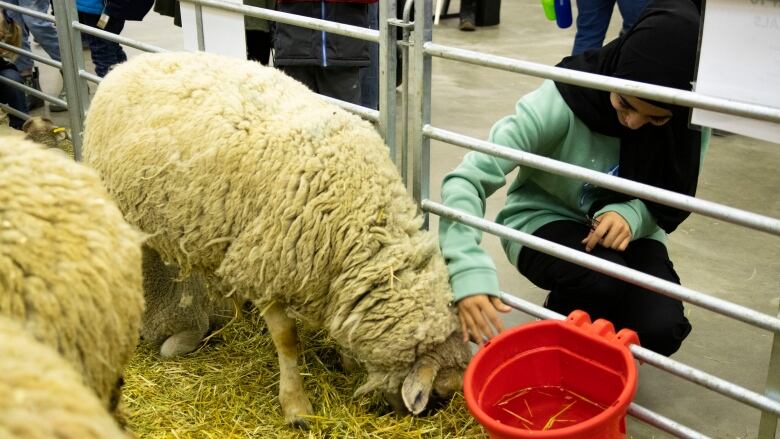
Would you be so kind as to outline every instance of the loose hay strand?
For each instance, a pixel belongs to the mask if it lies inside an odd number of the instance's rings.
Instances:
[[[458,395],[440,411],[429,417],[396,416],[376,397],[353,398],[352,394],[366,377],[361,373],[349,373],[341,370],[339,353],[334,343],[321,333],[299,329],[304,341],[300,364],[306,390],[314,407],[314,415],[308,418],[311,429],[307,432],[288,427],[284,422],[278,402],[278,360],[273,344],[261,318],[255,313],[236,319],[213,336],[209,343],[196,352],[174,360],[161,360],[153,347],[141,346],[126,370],[123,403],[129,426],[141,438],[226,438],[364,438],[484,438],[484,431],[468,412],[462,396]]]

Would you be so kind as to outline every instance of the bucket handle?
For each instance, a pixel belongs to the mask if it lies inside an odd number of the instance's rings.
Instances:
[[[599,319],[592,323],[590,317],[585,311],[580,310],[576,310],[571,312],[567,318],[566,322],[586,332],[595,334],[609,342],[621,345],[627,348],[632,344],[639,345],[639,337],[635,331],[625,328],[616,333],[613,324],[607,320]]]

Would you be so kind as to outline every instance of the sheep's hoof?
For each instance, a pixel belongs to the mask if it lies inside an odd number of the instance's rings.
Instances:
[[[203,336],[203,331],[191,330],[177,333],[168,338],[162,345],[160,349],[160,355],[164,358],[170,358],[189,353],[197,349]]]
[[[282,404],[284,417],[287,424],[303,430],[309,430],[310,426],[310,422],[306,417],[314,413],[310,402],[307,397],[302,398],[288,399]]]
[[[301,418],[295,418],[293,419],[287,419],[286,421],[293,427],[306,431],[310,430],[310,425],[308,420]]]

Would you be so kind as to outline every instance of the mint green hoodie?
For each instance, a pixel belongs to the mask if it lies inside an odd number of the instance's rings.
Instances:
[[[491,142],[601,172],[615,173],[619,160],[620,139],[593,132],[573,114],[559,93],[553,81],[547,80],[536,90],[521,98],[516,105],[516,114],[505,117],[494,125],[490,133]],[[496,218],[497,223],[531,234],[544,225],[554,221],[565,220],[584,222],[591,205],[603,192],[589,183],[527,167],[519,167],[517,177],[510,185],[506,202]],[[444,218],[440,220],[439,235],[442,252],[447,262],[455,301],[471,295],[484,293],[498,296],[499,288],[495,265],[488,254],[480,246],[482,232],[468,226]],[[506,184],[506,175],[519,166],[511,161],[476,152],[469,152],[459,166],[443,179],[442,199],[445,205],[484,218],[487,197]],[[631,228],[632,240],[647,238],[665,243],[666,234],[658,225],[642,200],[634,199],[627,202],[607,205],[596,213],[596,217],[609,211],[614,211],[623,217]],[[522,244],[502,239],[503,248],[515,267]],[[708,144],[710,133],[702,133],[702,156]]]

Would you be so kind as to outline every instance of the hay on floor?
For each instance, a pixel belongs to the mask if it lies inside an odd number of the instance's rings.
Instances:
[[[270,337],[261,319],[253,315],[234,321],[218,333],[199,351],[175,360],[163,360],[158,357],[156,349],[141,345],[126,371],[123,404],[128,426],[140,438],[378,438],[485,438],[483,430],[467,410],[462,396],[458,395],[445,407],[428,417],[396,416],[376,397],[353,398],[352,394],[365,377],[361,374],[344,372],[340,367],[339,355],[334,344],[319,333],[302,330],[300,338],[304,341],[301,366],[306,388],[315,410],[309,431],[296,430],[285,425],[277,399],[278,381],[277,357]]]

